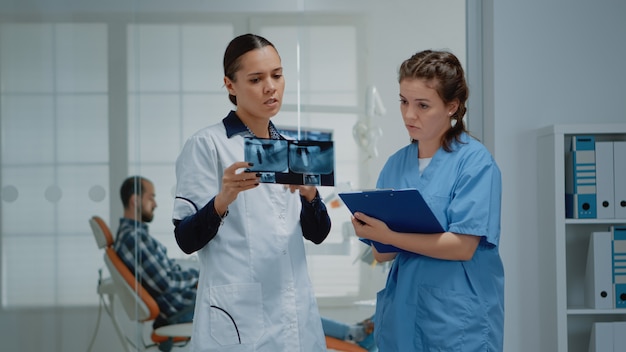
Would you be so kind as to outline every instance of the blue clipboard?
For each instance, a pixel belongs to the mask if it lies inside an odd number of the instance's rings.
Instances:
[[[417,189],[402,189],[398,190],[386,189],[379,190],[357,191],[339,193],[338,195],[353,215],[357,211],[385,222],[390,229],[397,232],[414,233],[424,233],[424,234],[445,232],[443,228]],[[383,253],[405,251],[394,246],[364,239],[359,239],[367,244],[373,244],[378,252]]]

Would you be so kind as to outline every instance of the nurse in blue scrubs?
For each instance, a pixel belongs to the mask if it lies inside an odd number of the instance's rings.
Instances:
[[[393,260],[385,288],[378,293],[374,336],[380,350],[384,352],[395,351],[503,351],[504,299],[504,273],[499,251],[501,204],[501,173],[490,152],[477,140],[467,132],[463,119],[469,92],[462,66],[456,57],[448,52],[426,50],[418,53],[403,62],[399,70],[400,111],[411,142],[390,157],[379,175],[377,188],[415,188],[420,191],[446,231],[435,234],[408,234],[391,231],[385,223],[361,213],[354,213],[353,225],[358,236],[394,246],[405,251],[394,253],[379,253],[373,248],[376,261],[383,262]]]

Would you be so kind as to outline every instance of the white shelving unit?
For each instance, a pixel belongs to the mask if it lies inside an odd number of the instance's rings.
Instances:
[[[610,309],[602,310],[585,308],[584,282],[587,251],[590,234],[595,231],[607,231],[611,225],[626,225],[626,219],[568,219],[565,215],[565,153],[569,150],[572,136],[579,135],[594,135],[597,140],[626,141],[626,122],[613,124],[581,124],[548,126],[539,130],[537,138],[538,166],[538,185],[539,277],[541,290],[539,299],[541,316],[541,345],[544,351],[565,352],[587,352],[593,322],[608,321],[626,321],[626,309]],[[616,182],[626,182],[626,180],[616,180]]]

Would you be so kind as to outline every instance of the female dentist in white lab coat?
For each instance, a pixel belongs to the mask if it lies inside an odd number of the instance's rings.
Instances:
[[[191,351],[263,351],[267,352],[288,351],[326,351],[325,342],[319,313],[307,269],[304,238],[318,244],[327,237],[332,223],[316,188],[312,186],[285,186],[277,184],[260,183],[259,174],[244,171],[251,165],[244,160],[244,137],[283,139],[270,120],[280,109],[285,85],[279,53],[270,42],[258,35],[246,34],[233,39],[227,47],[224,57],[224,82],[236,110],[229,113],[222,122],[200,130],[187,140],[176,162],[177,184],[173,215],[177,243],[185,253],[198,252],[201,266],[191,342]]]

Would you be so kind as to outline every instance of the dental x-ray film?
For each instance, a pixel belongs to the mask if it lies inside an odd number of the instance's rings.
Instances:
[[[268,183],[305,185],[326,186],[334,186],[334,146],[332,141],[308,140],[286,140],[266,139],[246,137],[244,143],[245,161],[254,164],[246,171],[260,173],[261,182]]]

